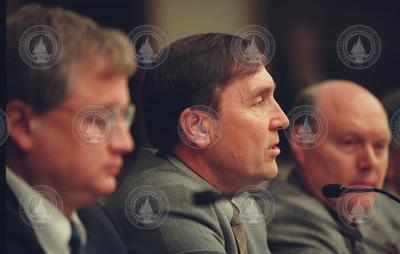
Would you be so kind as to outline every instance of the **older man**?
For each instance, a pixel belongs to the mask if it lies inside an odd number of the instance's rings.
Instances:
[[[129,101],[128,76],[134,72],[134,66],[128,56],[128,41],[125,35],[118,31],[101,27],[91,20],[61,8],[48,8],[33,4],[22,7],[7,20],[7,99],[6,108],[10,130],[7,145],[7,211],[6,215],[7,229],[6,253],[127,253],[115,229],[102,209],[93,203],[97,197],[108,195],[116,188],[116,176],[121,168],[123,154],[132,150],[134,146],[128,127],[132,119],[132,108]]]
[[[241,52],[234,51],[235,45],[241,45],[240,51],[249,47],[250,42],[241,38],[225,34],[197,34],[180,40],[170,44],[168,58],[163,64],[146,74],[144,85],[144,114],[151,143],[159,150],[157,154],[143,151],[135,165],[131,166],[129,175],[121,187],[110,199],[106,207],[121,225],[130,253],[269,253],[266,241],[265,222],[257,220],[262,212],[250,199],[243,208],[232,200],[234,193],[244,188],[275,177],[277,173],[276,158],[280,152],[277,146],[279,141],[278,130],[287,127],[289,121],[273,97],[275,86],[274,81],[263,65],[262,57],[254,57],[258,60],[248,64],[242,63],[236,58]],[[209,190],[219,193],[227,193],[227,200],[200,207],[192,204],[192,196],[195,192]],[[243,215],[245,207],[253,217],[247,221]]]
[[[309,120],[292,123],[291,147],[297,164],[287,181],[273,181],[269,188],[276,201],[277,207],[276,215],[269,226],[268,240],[272,253],[372,253],[398,253],[400,218],[396,215],[396,205],[385,197],[362,193],[346,194],[338,198],[327,198],[320,192],[324,185],[332,183],[342,184],[348,187],[358,186],[382,188],[388,164],[388,147],[390,140],[390,132],[386,114],[382,105],[370,92],[358,85],[348,81],[338,80],[331,80],[310,87],[303,91],[297,105],[310,105],[314,108],[308,116]],[[303,139],[299,138],[303,134]]]

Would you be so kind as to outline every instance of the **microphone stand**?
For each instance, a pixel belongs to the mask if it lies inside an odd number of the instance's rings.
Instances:
[[[400,197],[397,196],[389,192],[382,189],[376,188],[348,188],[343,192],[346,193],[363,192],[377,192],[383,194],[387,196],[393,200],[399,203],[400,203]]]

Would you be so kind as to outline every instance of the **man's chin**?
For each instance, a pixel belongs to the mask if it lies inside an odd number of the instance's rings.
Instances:
[[[109,177],[106,179],[98,186],[97,191],[97,195],[100,196],[107,196],[113,193],[115,190],[117,186],[117,182],[115,177]]]
[[[278,173],[278,169],[276,161],[273,162],[267,165],[267,167],[265,169],[264,180],[272,180],[276,177]]]

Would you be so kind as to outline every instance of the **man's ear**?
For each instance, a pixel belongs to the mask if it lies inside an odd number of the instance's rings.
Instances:
[[[181,114],[179,120],[180,135],[183,142],[193,148],[200,149],[205,149],[214,144],[215,135],[217,131],[217,125],[215,117],[211,114],[201,109],[193,108],[186,108]]]
[[[8,102],[6,107],[6,111],[8,119],[9,129],[9,137],[13,139],[14,142],[18,145],[21,150],[26,151],[31,150],[33,145],[32,130],[32,125],[31,123],[33,115],[33,111],[31,106],[19,100],[13,100]]]

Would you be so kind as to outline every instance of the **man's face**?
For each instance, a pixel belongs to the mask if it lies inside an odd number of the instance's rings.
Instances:
[[[108,142],[100,143],[94,148],[88,148],[80,144],[74,137],[72,128],[74,117],[79,110],[89,105],[101,106],[106,108],[113,107],[120,109],[126,107],[129,103],[128,76],[123,74],[108,74],[104,72],[107,66],[106,61],[97,61],[95,65],[75,72],[71,79],[71,90],[63,101],[57,107],[42,115],[35,116],[33,120],[33,147],[29,155],[30,165],[35,168],[36,174],[46,175],[47,181],[54,184],[66,202],[82,204],[93,201],[96,197],[109,194],[116,189],[116,177],[123,162],[122,154],[130,151],[135,147],[128,129],[123,124],[120,116],[118,116],[110,138]]]
[[[321,193],[321,188],[325,185],[331,183],[336,183],[343,184],[348,187],[358,185],[373,187],[382,187],[385,174],[388,162],[388,146],[390,138],[390,133],[384,111],[373,97],[369,96],[359,96],[355,101],[348,101],[344,99],[340,102],[332,102],[328,99],[320,98],[318,105],[328,121],[328,133],[326,139],[318,146],[312,149],[306,150],[297,149],[297,158],[300,164],[300,169],[303,182],[316,197],[328,206],[335,207],[337,199],[326,199]]]
[[[222,133],[220,139],[215,145],[210,148],[211,160],[213,166],[223,179],[230,182],[233,187],[236,183],[239,187],[258,183],[263,180],[275,178],[277,170],[276,158],[280,152],[277,146],[279,141],[278,130],[288,126],[288,119],[275,100],[273,95],[275,87],[274,81],[264,67],[255,74],[249,77],[239,78],[223,90],[220,98],[219,113],[219,123],[222,129]]]

